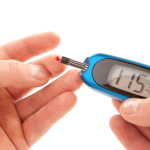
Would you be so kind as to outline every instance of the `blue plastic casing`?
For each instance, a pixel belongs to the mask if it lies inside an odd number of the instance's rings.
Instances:
[[[98,92],[102,93],[103,94],[119,101],[120,101],[124,102],[123,101],[129,98],[125,96],[114,92],[106,89],[97,84],[94,80],[92,75],[92,71],[95,64],[99,61],[103,59],[107,59],[110,58],[123,61],[138,65],[145,67],[150,68],[150,66],[143,64],[133,61],[122,58],[120,58],[118,57],[105,54],[95,54],[91,56],[86,58],[84,62],[85,63],[87,63],[89,65],[87,70],[85,71],[81,70],[80,73],[82,79],[84,83],[88,85],[90,87]]]

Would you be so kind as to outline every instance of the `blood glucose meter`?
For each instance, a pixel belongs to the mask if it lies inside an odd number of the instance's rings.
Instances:
[[[90,56],[85,59],[84,63],[79,62],[66,57],[62,56],[60,63],[73,66],[77,68],[81,69],[80,74],[82,79],[84,83],[93,89],[114,99],[121,101],[123,101],[129,98],[143,98],[150,97],[150,66],[137,62],[118,57],[105,54],[93,54],[95,55]]]

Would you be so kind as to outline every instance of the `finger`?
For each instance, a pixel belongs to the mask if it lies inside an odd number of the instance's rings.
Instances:
[[[120,107],[120,113],[124,119],[136,125],[147,127],[150,127],[150,98],[144,99],[139,99],[131,98],[133,99],[129,99],[122,103],[122,105]]]
[[[6,134],[9,138],[12,143],[13,143],[17,150],[26,150],[28,149],[28,145],[25,139],[21,124],[21,121],[15,107],[15,105],[13,101],[13,99],[9,93],[5,88],[1,88],[0,91],[0,125]],[[4,136],[0,137],[2,139],[3,137]],[[0,149],[3,149],[2,146]]]
[[[48,103],[48,104],[39,110],[39,111],[32,115],[24,121],[22,126],[23,126],[24,133],[29,146],[31,147],[34,143],[38,141],[51,127],[60,119],[69,111],[73,108],[77,100],[77,98],[73,92],[66,92],[61,94]]]
[[[147,138],[150,142],[150,127],[147,127],[135,126],[139,132],[143,135],[144,135],[145,138],[146,136],[146,140]],[[123,103],[116,100],[112,99],[112,102],[117,111],[119,112],[120,105]]]
[[[134,126],[134,125],[131,124],[126,121],[119,115],[116,115],[112,117],[110,121],[110,125],[111,129],[118,139],[126,149],[131,150],[148,150],[150,149],[150,145],[149,141],[145,138],[143,136]]]
[[[22,120],[23,121],[31,115],[37,111],[45,105],[50,101],[59,95],[67,91],[74,91],[78,89],[79,89],[82,84],[82,81],[80,76],[80,72],[77,70],[71,70],[67,72],[67,73],[56,80],[52,82],[52,83],[36,93],[35,93],[32,95],[21,100],[16,103],[16,108]],[[26,111],[27,110],[29,111]]]
[[[135,126],[138,131],[143,135],[144,135],[145,138],[146,136],[146,140],[147,138],[150,142],[150,128],[148,127]],[[119,112],[120,105],[123,103],[116,100],[112,99],[112,102],[117,111]]]
[[[41,58],[35,61],[30,63],[30,64],[35,65],[41,65],[45,67],[48,71],[50,74],[50,79],[51,79],[59,75],[66,69],[66,65],[63,64],[58,61],[55,60],[56,56],[59,56],[61,59],[61,55],[55,54],[51,55],[49,55]],[[15,100],[18,100],[33,90],[35,88],[21,89],[17,89],[11,86],[6,88],[8,89],[8,90],[11,94]]]
[[[40,86],[44,84],[48,81],[50,77],[50,73],[48,71],[44,66],[40,65],[35,65],[27,64],[14,60],[0,60],[0,88],[2,87],[6,87],[11,86],[15,88],[22,89],[30,88]]]
[[[117,100],[113,99],[112,98],[112,103],[116,110],[119,112],[120,105],[123,103]]]
[[[25,61],[35,56],[42,54],[51,50],[55,48],[59,45],[60,41],[60,36],[57,34],[53,32],[44,32],[46,33],[42,33],[29,36],[22,39],[17,40],[3,45],[0,48],[0,60],[4,60],[13,59],[20,61]]]
[[[0,145],[1,149],[4,149],[4,147],[8,147],[7,148],[12,150],[16,150],[15,146],[14,145],[10,140],[8,136],[4,131],[0,125],[0,138],[1,136],[0,141]]]
[[[9,88],[6,88],[9,92],[13,98],[15,103],[20,100],[20,99],[24,97],[31,92],[37,88],[32,88],[22,89],[18,89],[11,86],[7,87]]]
[[[145,127],[139,126],[135,126],[140,133],[147,139],[148,139],[149,142],[150,140],[150,127]]]

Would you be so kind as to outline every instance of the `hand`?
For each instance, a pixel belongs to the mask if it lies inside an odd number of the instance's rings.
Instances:
[[[111,118],[110,122],[110,126],[112,130],[116,136],[123,145],[127,150],[150,150],[150,98],[144,99],[137,99],[133,98],[127,100],[122,103],[118,101],[114,100],[112,100],[114,106],[118,111],[120,114],[121,115],[116,115]]]
[[[76,96],[73,92],[78,89],[82,85],[82,81],[80,77],[79,71],[75,70],[71,70],[64,75],[57,79],[49,85],[32,95],[25,98],[22,98],[37,87],[45,84],[52,78],[56,77],[64,71],[66,66],[62,64],[55,60],[56,55],[52,55],[46,56],[28,64],[23,62],[33,57],[49,51],[53,49],[59,45],[60,41],[60,37],[56,33],[48,32],[45,33],[34,35],[4,45],[0,47],[0,150],[27,150],[43,136],[52,126],[70,110],[72,109],[75,104],[77,100]]]

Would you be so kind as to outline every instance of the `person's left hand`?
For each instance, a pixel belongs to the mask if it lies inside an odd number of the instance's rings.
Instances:
[[[66,66],[55,60],[55,57],[61,55],[50,55],[43,57],[28,64],[23,62],[33,57],[49,51],[53,49],[59,45],[60,41],[60,37],[56,33],[50,32],[45,32],[47,33],[37,34],[0,46],[0,150],[27,150],[41,138],[52,126],[68,112],[73,108],[76,103],[77,99],[74,93],[82,84],[82,81],[78,70],[71,70],[48,85],[42,89],[35,93],[27,97],[23,98],[25,96],[34,89],[47,83],[51,79],[58,76],[65,70]]]
[[[120,114],[121,115],[116,115],[111,118],[110,122],[110,126],[112,130],[118,139],[127,150],[150,150],[150,98],[144,99],[137,99],[134,98],[126,100],[122,103],[116,100],[112,100],[114,106],[118,111]]]

